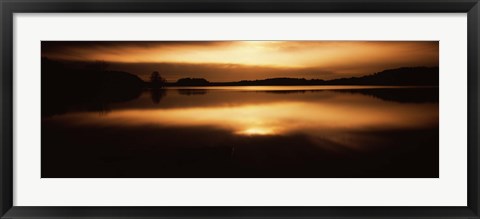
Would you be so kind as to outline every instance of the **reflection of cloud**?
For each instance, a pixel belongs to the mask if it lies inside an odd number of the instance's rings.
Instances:
[[[349,141],[349,136],[344,133],[366,130],[373,130],[413,128],[428,128],[438,126],[438,104],[404,104],[384,102],[380,104],[373,105],[368,102],[359,105],[354,95],[352,100],[342,99],[343,104],[332,102],[319,103],[297,102],[280,102],[250,105],[201,107],[137,110],[122,110],[114,111],[103,117],[99,117],[95,114],[89,113],[78,113],[56,117],[58,119],[70,120],[72,124],[82,125],[119,126],[136,126],[153,125],[177,127],[203,127],[215,127],[228,130],[235,134],[246,135],[285,135],[295,133],[302,133],[317,138],[327,138],[331,141],[339,143]]]

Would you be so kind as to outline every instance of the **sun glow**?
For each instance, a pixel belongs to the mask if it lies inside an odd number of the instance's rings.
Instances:
[[[275,134],[275,132],[274,130],[270,128],[256,127],[252,127],[238,132],[236,132],[236,134],[243,135],[271,135]]]

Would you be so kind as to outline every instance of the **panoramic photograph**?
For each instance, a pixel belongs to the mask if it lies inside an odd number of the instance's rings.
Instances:
[[[439,178],[439,41],[41,41],[41,178]]]

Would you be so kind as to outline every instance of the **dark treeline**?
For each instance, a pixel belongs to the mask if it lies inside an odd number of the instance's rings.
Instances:
[[[254,80],[246,80],[231,82],[211,82],[203,78],[182,78],[174,82],[165,80],[159,72],[155,71],[152,73],[148,81],[143,81],[137,76],[133,74],[121,71],[107,71],[107,64],[103,62],[86,63],[82,65],[55,61],[44,58],[42,60],[42,74],[51,84],[58,85],[63,84],[69,88],[78,86],[82,87],[86,85],[96,87],[95,85],[113,87],[122,87],[128,89],[132,86],[136,87],[141,85],[146,88],[160,88],[166,86],[257,86],[282,85],[282,86],[295,85],[364,85],[419,86],[439,86],[439,67],[406,67],[386,70],[365,76],[333,79],[331,80],[298,78],[285,78],[285,77]]]
[[[175,82],[166,83],[165,86],[269,86],[280,85],[284,86],[293,85],[343,85],[379,85],[402,86],[439,86],[439,72],[438,67],[406,67],[404,68],[392,69],[360,77],[341,78],[330,80],[315,79],[293,78],[274,78],[258,80],[246,80],[235,82],[210,82],[202,78],[183,78]]]

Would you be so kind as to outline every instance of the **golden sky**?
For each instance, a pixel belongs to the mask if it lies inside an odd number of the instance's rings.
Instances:
[[[158,71],[168,80],[176,80],[183,77],[202,77],[212,81],[227,81],[260,79],[275,77],[287,77],[327,79],[365,75],[388,69],[402,67],[429,66],[438,66],[439,52],[439,45],[437,41],[160,41],[156,42],[144,41],[42,41],[42,57],[47,57],[53,59],[73,61],[109,61],[111,70],[121,70],[131,72],[144,78],[153,71]]]

